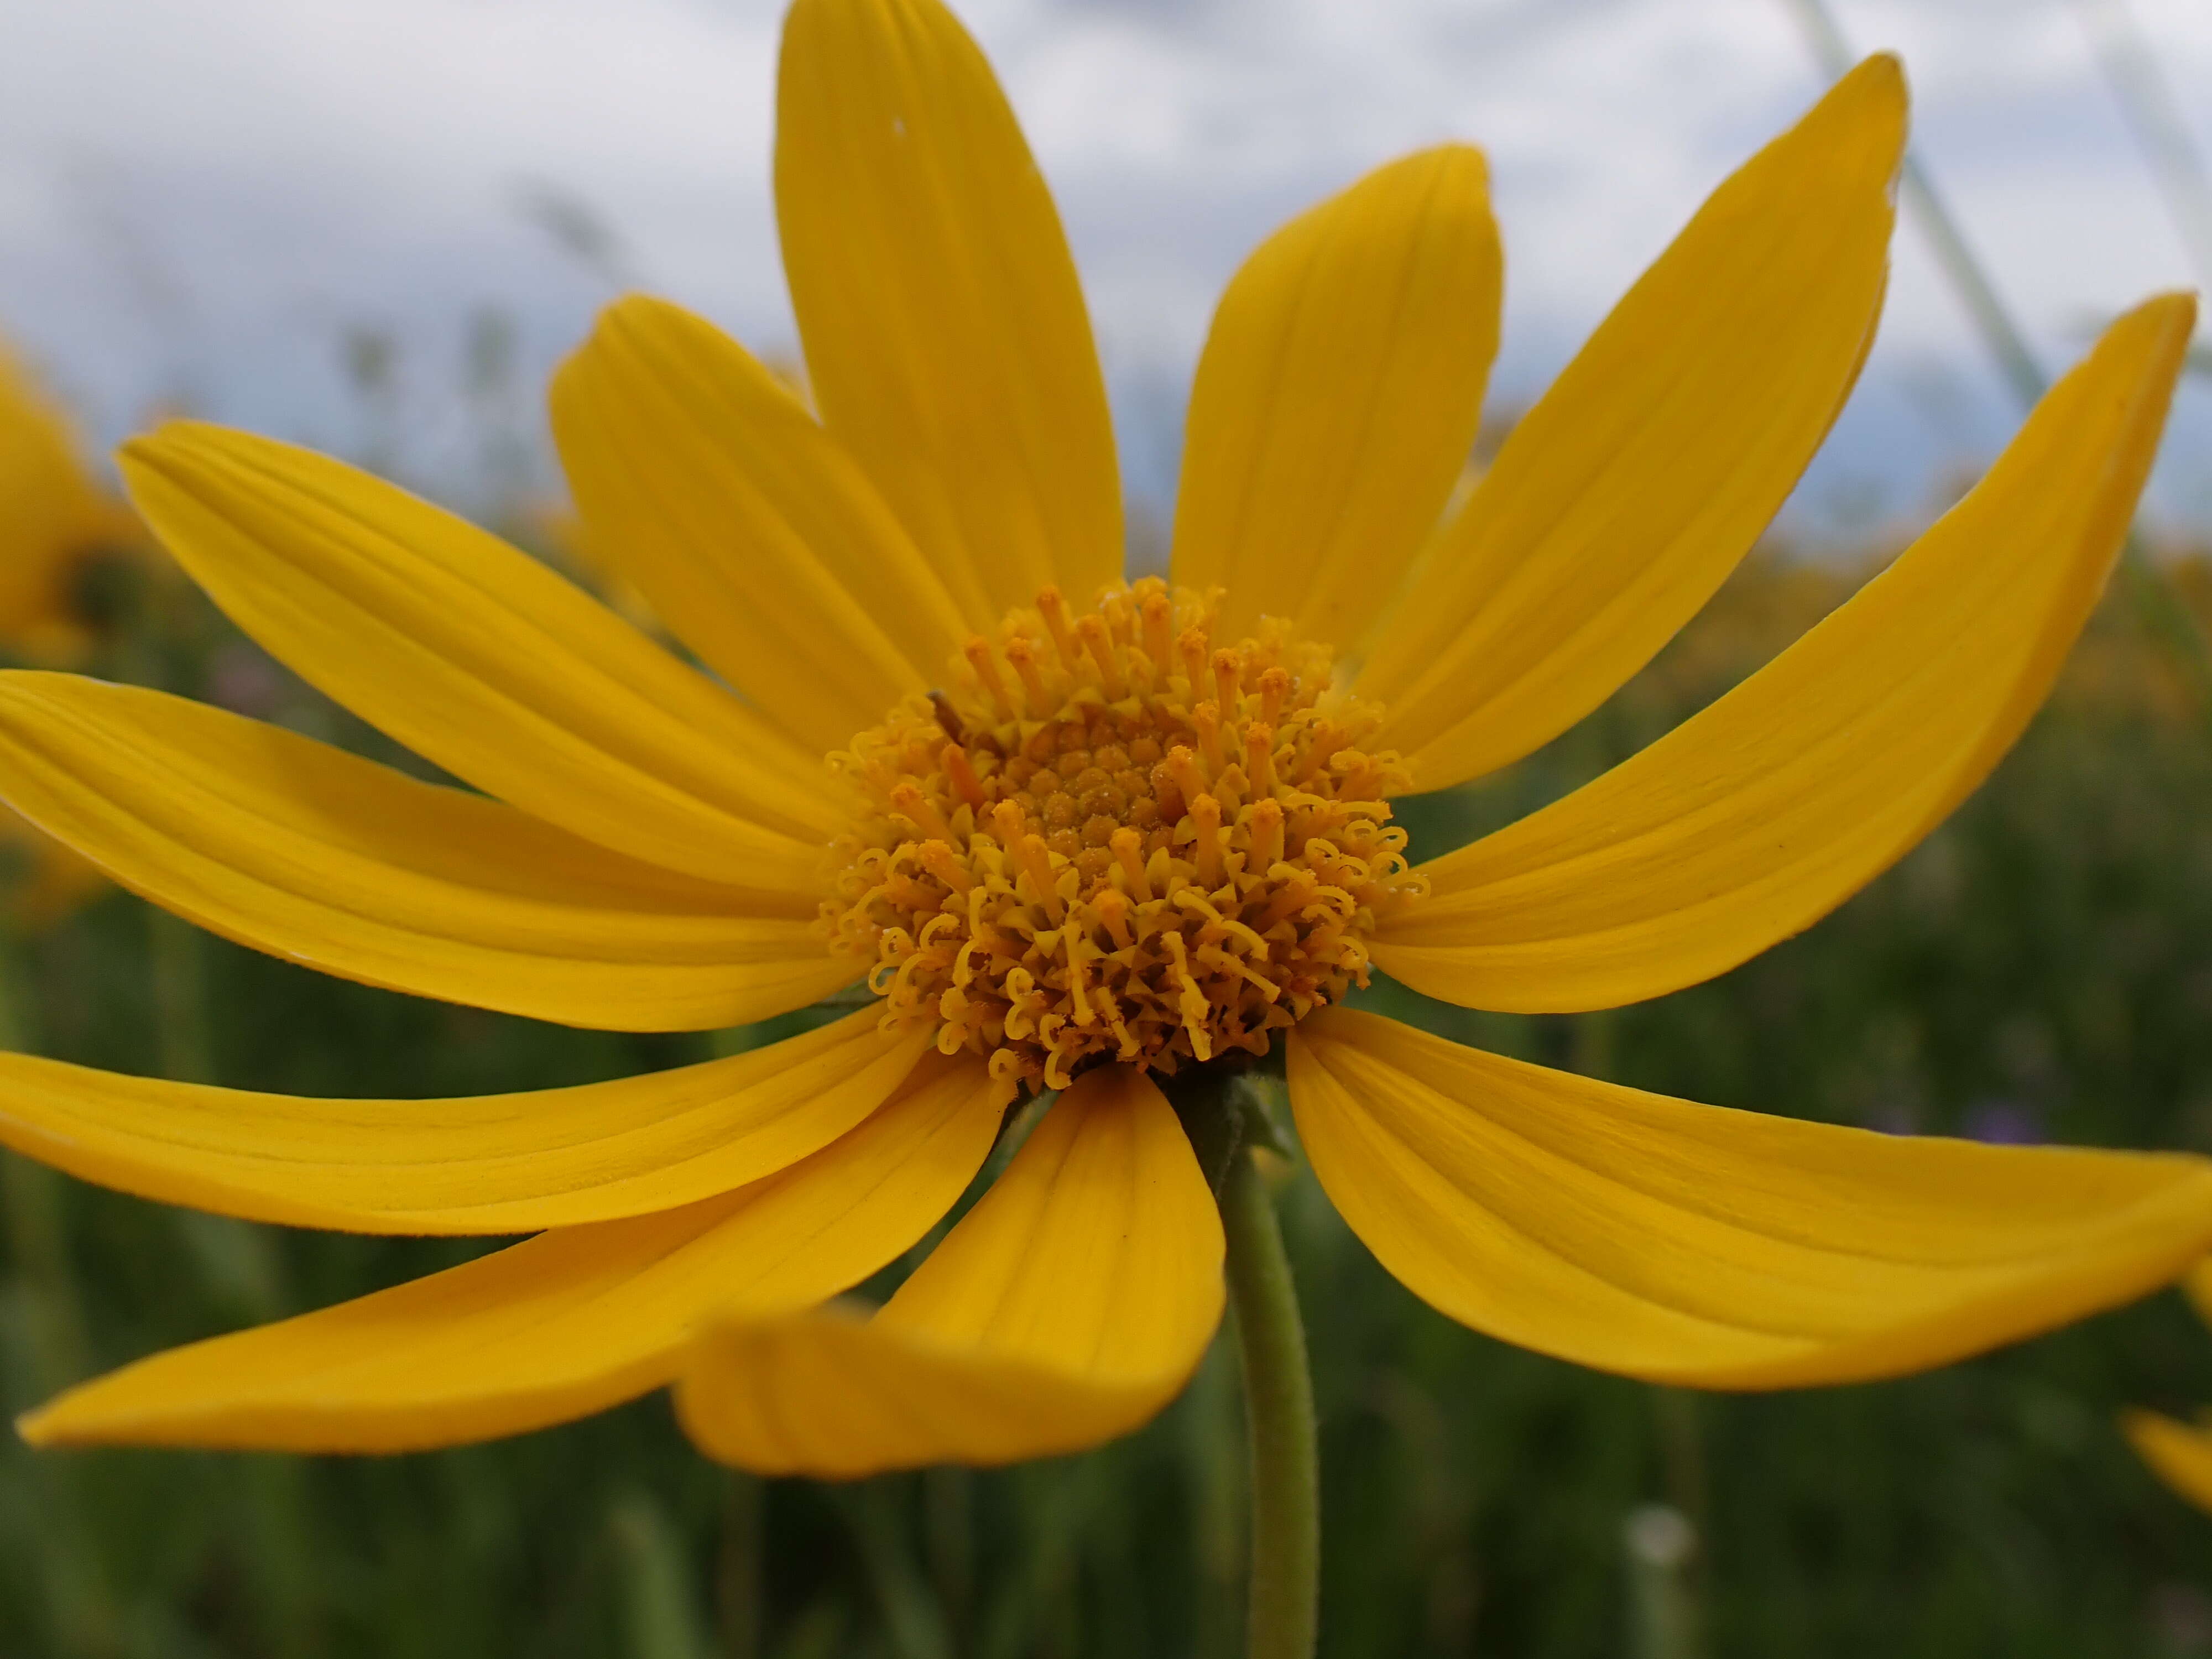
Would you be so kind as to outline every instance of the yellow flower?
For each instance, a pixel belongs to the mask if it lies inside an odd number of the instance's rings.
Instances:
[[[2212,1513],[2212,1415],[2195,1427],[2158,1413],[2137,1409],[2124,1413],[2121,1421],[2124,1431],[2139,1455],[2174,1492],[2208,1513]],[[2182,1280],[2183,1288],[2202,1319],[2212,1325],[2212,1259],[2199,1261]]]
[[[135,518],[94,479],[82,463],[67,416],[43,393],[25,368],[0,347],[0,649],[35,660],[58,662],[78,659],[89,644],[83,585],[91,562],[140,550],[144,537]]]
[[[0,805],[0,930],[18,934],[37,934],[54,926],[109,889],[109,883],[98,866],[72,848],[50,836],[17,813]]]
[[[70,1392],[23,1421],[33,1440],[338,1449],[425,1447],[547,1425],[671,1383],[701,1445],[755,1468],[834,1473],[1057,1452],[1129,1429],[1182,1386],[1220,1316],[1224,1240],[1214,1200],[1166,1093],[1266,1049],[1281,1055],[1305,1156],[1352,1227],[1413,1291],[1468,1325],[1588,1365],[1685,1384],[1754,1389],[1880,1376],[1942,1364],[2163,1284],[2212,1241],[2212,1172],[2195,1159],[1907,1139],[1675,1101],[1471,1051],[1339,1002],[1375,965],[1429,994],[1494,1010],[1583,1011],[1662,994],[1723,971],[1813,922],[1897,859],[1978,784],[2033,714],[2103,586],[2156,443],[2193,307],[2166,297],[2125,316],[2045,401],[1982,485],[1881,575],[1743,686],[1591,786],[1505,830],[1409,871],[1389,801],[1502,767],[1595,708],[1714,592],[1785,496],[1853,382],[1881,301],[1905,100],[1895,63],[1873,59],[1724,185],[1605,323],[1431,541],[1471,444],[1497,331],[1500,263],[1479,155],[1448,145],[1385,166],[1265,242],[1224,296],[1193,392],[1170,583],[1124,585],[1117,465],[1085,309],[1052,203],[981,53],[933,0],[799,0],[782,46],[777,213],[817,417],[738,344],[665,303],[617,303],[554,387],[554,428],[591,535],[722,684],[694,672],[499,540],[339,464],[245,434],[177,425],[125,452],[133,496],[168,546],[240,626],[316,685],[483,793],[430,786],[276,729],[147,691],[34,673],[0,680],[0,793],[130,885],[210,928],[337,974],[480,1006],[611,1029],[712,1029],[804,1006],[862,977],[880,1000],[811,1034],[735,1058],[579,1089],[453,1101],[301,1101],[113,1076],[18,1056],[0,1069],[0,1139],[94,1181],[244,1217],[363,1231],[538,1235],[459,1268],[323,1311],[156,1356]],[[994,1183],[873,1318],[830,1301],[921,1241],[985,1165],[1010,1098],[1042,1085],[1061,1092]]]
[[[0,346],[0,650],[23,659],[53,663],[80,659],[91,643],[85,586],[96,561],[143,550],[144,536],[133,515],[100,486],[82,465],[65,414],[44,394],[26,368]],[[54,924],[107,886],[96,867],[15,813],[0,809],[0,925],[15,932],[37,932]]]

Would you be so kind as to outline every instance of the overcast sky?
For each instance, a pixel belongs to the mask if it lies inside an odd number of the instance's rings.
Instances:
[[[21,0],[0,9],[0,324],[63,382],[109,438],[159,399],[356,454],[397,442],[396,462],[428,487],[453,494],[481,449],[459,398],[468,319],[494,309],[515,325],[528,399],[617,282],[635,281],[701,308],[763,349],[791,341],[767,187],[777,5],[724,0]],[[1117,395],[1132,488],[1157,500],[1171,486],[1175,417],[1214,295],[1244,251],[1289,213],[1395,153],[1449,137],[1488,149],[1507,248],[1507,337],[1492,398],[1525,404],[1722,175],[1817,95],[1822,78],[1779,0],[975,0],[963,11],[1005,79],[1067,219]],[[2090,47],[2075,0],[1836,0],[1854,46],[1900,49],[1915,88],[1917,143],[2040,349],[2056,364],[2078,352],[2098,319],[2148,292],[2197,280]],[[1885,328],[1863,387],[1797,505],[1803,523],[1916,506],[1941,477],[1990,453],[2013,417],[1956,307],[1909,229],[1901,234]],[[2200,147],[2212,146],[2212,3],[2132,0],[2132,11]],[[2160,480],[2165,510],[2212,520],[2212,382],[2187,392]],[[381,410],[348,393],[341,340],[366,328],[398,342],[398,392]],[[581,258],[547,227],[549,201],[613,233],[609,258]]]

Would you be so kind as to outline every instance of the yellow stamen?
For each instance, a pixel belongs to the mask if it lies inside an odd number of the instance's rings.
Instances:
[[[1249,781],[1239,765],[1233,762],[1217,774],[1211,787],[1212,792],[1218,799],[1225,813],[1232,817],[1243,804]]]
[[[1221,852],[1218,836],[1222,819],[1222,804],[1210,794],[1199,794],[1190,801],[1190,815],[1194,826],[1194,860],[1202,884],[1210,890],[1219,884],[1221,878]]]
[[[1006,641],[1002,649],[1028,694],[1029,710],[1032,717],[1042,719],[1050,713],[1055,701],[1043,680],[1036,665],[1035,646],[1026,636],[1016,635]]]
[[[1102,595],[1099,602],[1101,617],[1109,629],[1112,642],[1119,649],[1125,650],[1136,643],[1134,615],[1126,593],[1109,590]]]
[[[1108,698],[1117,701],[1127,695],[1127,685],[1122,676],[1120,654],[1103,620],[1096,616],[1086,616],[1078,622],[1077,631],[1098,670]]]
[[[996,1092],[1060,1086],[1088,1065],[1110,1060],[1170,1072],[1231,1052],[1267,1053],[1275,1034],[1365,980],[1368,934],[1378,918],[1425,890],[1406,865],[1404,832],[1390,825],[1387,797],[1407,781],[1395,755],[1364,753],[1381,713],[1337,686],[1328,653],[1266,623],[1250,640],[1215,641],[1218,599],[1146,580],[1080,608],[1049,590],[988,640],[972,639],[950,687],[909,701],[831,759],[860,788],[822,927],[831,949],[858,952],[888,1025],[928,1020],[939,1052],[986,1057]]]
[[[988,802],[988,795],[963,746],[957,743],[948,743],[939,752],[939,765],[956,792],[972,807],[980,811]]]
[[[933,838],[923,842],[919,849],[920,860],[928,872],[964,897],[974,889],[974,879],[948,841]]]
[[[1244,730],[1244,768],[1248,779],[1257,795],[1271,798],[1277,787],[1272,757],[1274,734],[1272,726],[1255,721],[1248,724]]]
[[[1207,1000],[1189,969],[1188,950],[1180,933],[1165,935],[1169,945],[1173,974],[1180,988],[1177,1002],[1195,1058],[1202,1062],[1212,1056]]]
[[[1164,589],[1146,592],[1140,605],[1145,650],[1161,673],[1171,672],[1174,663],[1170,624],[1172,607]]]
[[[992,698],[994,707],[1002,719],[1013,719],[1015,710],[994,660],[988,642],[980,635],[969,637],[963,647],[963,655]]]
[[[1143,854],[1144,838],[1136,830],[1125,827],[1113,832],[1109,845],[1127,881],[1130,896],[1140,902],[1151,901],[1154,896],[1147,877]]]
[[[1338,787],[1340,798],[1359,799],[1379,793],[1380,769],[1371,757],[1361,754],[1342,770]]]
[[[1037,597],[1036,606],[1064,668],[1073,673],[1077,667],[1078,653],[1069,635],[1066,605],[1064,596],[1056,584],[1042,588]]]
[[[1194,752],[1187,746],[1178,745],[1170,750],[1166,763],[1170,776],[1182,793],[1186,808],[1207,789],[1207,780],[1199,771]]]
[[[1075,1006],[1075,1024],[1087,1027],[1097,1023],[1097,1016],[1086,993],[1084,969],[1085,955],[1091,946],[1079,921],[1069,921],[1064,932],[1065,947],[1069,965],[1069,985]]]
[[[1349,737],[1342,726],[1333,721],[1324,720],[1316,723],[1313,737],[1303,763],[1294,775],[1298,784],[1310,786],[1323,775],[1330,759],[1349,741]]]
[[[1176,648],[1188,686],[1188,696],[1194,701],[1206,696],[1206,667],[1208,635],[1202,627],[1186,628],[1176,638]]]
[[[1203,757],[1208,775],[1218,775],[1226,763],[1220,739],[1220,710],[1217,704],[1210,701],[1199,703],[1192,713],[1192,723],[1198,739],[1200,754]]]
[[[1029,878],[1037,895],[1037,900],[1056,927],[1065,920],[1065,906],[1058,892],[1047,843],[1042,837],[1031,834],[1021,836],[1012,851],[1022,872]]]
[[[1284,859],[1284,812],[1279,802],[1271,798],[1260,800],[1253,805],[1247,824],[1252,836],[1253,863],[1248,866],[1247,874],[1265,874]]]
[[[1242,663],[1237,652],[1224,648],[1213,653],[1212,659],[1216,698],[1224,716],[1233,719],[1239,709],[1242,692],[1241,684]]]
[[[1092,902],[1092,908],[1118,950],[1133,949],[1134,941],[1127,924],[1130,902],[1119,890],[1109,887],[1099,893]]]
[[[890,805],[896,811],[908,820],[926,836],[950,842],[951,833],[935,806],[915,783],[908,781],[897,784],[890,793]]]

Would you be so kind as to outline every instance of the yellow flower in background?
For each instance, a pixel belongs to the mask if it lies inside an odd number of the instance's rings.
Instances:
[[[1431,995],[1493,1010],[1583,1011],[1662,994],[1724,971],[1815,921],[1898,859],[1981,781],[2037,708],[2107,575],[2154,449],[2193,314],[2184,297],[2124,317],[2043,404],[1982,484],[1877,579],[1741,687],[1589,787],[1475,844],[1409,869],[1389,803],[1507,765],[1597,708],[1712,594],[1786,496],[1854,380],[1880,307],[1905,100],[1896,64],[1874,58],[1723,185],[1605,322],[1437,531],[1474,434],[1498,326],[1500,263],[1480,155],[1448,145],[1385,166],[1266,241],[1223,297],[1191,400],[1170,580],[1126,584],[1117,465],[1086,311],[1052,202],[980,52],[931,0],[799,0],[786,26],[778,103],[777,212],[814,408],[707,323],[658,301],[619,302],[556,382],[552,421],[588,535],[723,684],[695,672],[498,539],[344,465],[262,438],[179,424],[125,451],[132,496],[172,551],[243,629],[312,683],[482,793],[430,786],[288,732],[155,693],[40,673],[0,677],[0,794],[129,885],[210,928],[337,975],[533,1017],[622,1030],[702,1030],[769,1017],[865,979],[872,1004],[817,1031],[735,1058],[577,1089],[447,1101],[310,1101],[167,1084],[14,1056],[0,1066],[0,1140],[94,1181],[236,1216],[368,1232],[538,1235],[451,1271],[301,1317],[161,1354],[68,1393],[22,1422],[31,1439],[352,1450],[434,1446],[548,1425],[675,1382],[685,1425],[709,1453],[757,1469],[830,1474],[1056,1453],[1125,1431],[1173,1396],[1212,1338],[1223,1304],[1223,1227],[1168,1088],[1274,1052],[1314,1172],[1353,1229],[1414,1292],[1471,1327],[1586,1365],[1683,1384],[1757,1389],[1881,1376],[1938,1364],[2141,1294],[2212,1244],[2212,1171],[2196,1159],[1908,1139],[1680,1102],[1479,1053],[1341,1004],[1374,966]],[[983,1168],[1012,1099],[1062,1090],[995,1182],[878,1313],[830,1301],[923,1240]]]
[[[2144,1462],[2177,1493],[2208,1513],[2212,1513],[2212,1414],[2194,1427],[2159,1413],[2138,1409],[2123,1414],[2122,1430]],[[2201,1318],[2212,1326],[2212,1260],[2200,1261],[2182,1279],[2182,1287]]]
[[[82,463],[67,415],[40,388],[26,367],[0,346],[0,653],[49,664],[81,659],[92,643],[84,586],[95,561],[144,548],[145,534],[134,515],[100,485]],[[0,923],[18,933],[43,931],[103,890],[107,884],[94,865],[15,813],[0,808]]]
[[[0,805],[0,927],[20,935],[35,934],[59,923],[80,908],[108,890],[109,883],[99,866],[69,845],[55,839],[13,811]]]
[[[90,644],[82,584],[93,561],[142,550],[146,537],[136,517],[95,480],[83,464],[66,414],[38,386],[27,368],[0,346],[0,651],[45,663],[70,662],[81,657]]]

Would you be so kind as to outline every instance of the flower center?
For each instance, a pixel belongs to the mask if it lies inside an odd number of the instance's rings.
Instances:
[[[1104,591],[1089,612],[1074,616],[1056,587],[1008,617],[996,642],[972,637],[948,689],[910,700],[830,761],[859,784],[869,805],[857,828],[836,846],[842,865],[823,911],[833,948],[862,955],[889,1022],[935,1021],[939,1050],[983,1054],[1006,1092],[1064,1087],[1085,1063],[1110,1059],[1170,1073],[1238,1050],[1264,1055],[1274,1033],[1368,979],[1367,939],[1382,911],[1425,890],[1407,867],[1387,798],[1408,781],[1395,754],[1364,751],[1381,711],[1331,684],[1332,653],[1264,620],[1255,638],[1217,645],[1211,596],[1147,580]]]

